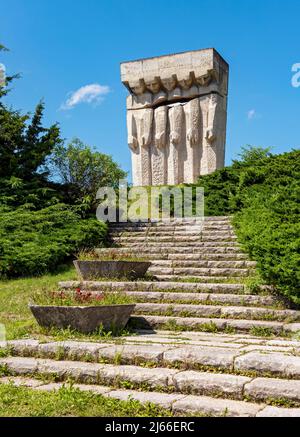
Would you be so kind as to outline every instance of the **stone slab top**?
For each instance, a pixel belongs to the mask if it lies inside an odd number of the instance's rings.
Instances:
[[[214,48],[195,50],[172,54],[147,58],[124,62],[120,63],[121,73],[121,79],[123,83],[129,90],[131,94],[140,95],[146,92],[155,94],[163,90],[170,92],[177,87],[184,89],[189,89],[193,86],[207,87],[211,82],[219,83],[224,94],[227,94],[227,84],[229,67],[228,64]]]

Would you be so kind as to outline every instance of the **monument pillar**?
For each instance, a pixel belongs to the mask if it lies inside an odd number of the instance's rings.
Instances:
[[[132,155],[133,184],[137,186],[152,185],[176,185],[182,183],[194,183],[200,175],[208,174],[224,166],[226,134],[228,80],[229,66],[214,49],[206,49],[121,63],[121,78],[129,93],[127,100],[127,118],[128,142]]]

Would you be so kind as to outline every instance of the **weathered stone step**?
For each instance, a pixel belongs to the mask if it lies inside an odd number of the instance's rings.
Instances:
[[[174,227],[169,226],[159,227],[142,227],[134,228],[126,227],[120,228],[122,227],[109,228],[109,234],[112,236],[132,236],[136,235],[143,236],[155,236],[172,235],[179,236],[192,235],[199,236],[201,232],[213,234],[217,233],[227,234],[231,235],[234,234],[234,230],[232,226],[223,225],[215,226],[199,225],[201,226],[194,226],[186,227],[188,226]]]
[[[181,253],[171,253],[146,251],[142,252],[142,256],[146,256],[148,259],[157,261],[161,260],[180,261],[188,262],[189,261],[195,262],[200,261],[223,261],[227,262],[230,261],[237,262],[235,261],[246,262],[248,263],[244,265],[256,265],[255,261],[248,261],[247,255],[242,253]],[[100,254],[106,254],[108,249],[99,248],[95,251]],[[141,257],[141,252],[137,250],[133,250],[130,252],[134,255]],[[127,249],[121,247],[121,248],[114,249],[121,253],[126,253]]]
[[[241,400],[245,397],[259,401],[269,400],[271,398],[275,401],[284,400],[293,401],[299,404],[300,400],[300,381],[296,380],[246,376],[231,374],[175,369],[162,367],[150,368],[133,365],[115,365],[65,360],[55,361],[51,359],[45,359],[21,357],[8,357],[0,359],[0,365],[5,368],[6,373],[13,376],[33,376],[37,374],[49,378],[54,376],[56,380],[61,381],[71,380],[78,383],[91,384],[107,386],[122,387],[122,383],[131,384],[133,388],[138,388],[142,385],[151,391],[159,388],[164,391],[182,394],[207,395]],[[163,355],[182,358],[182,348],[167,350]],[[113,353],[120,354],[117,350],[121,350],[121,346],[116,347],[105,354],[105,348],[100,350],[99,358],[109,356]],[[226,363],[233,352],[229,350],[227,354],[223,352]],[[272,356],[277,354],[267,354],[266,356],[272,364]],[[213,353],[209,350],[208,357]],[[222,353],[219,353],[218,362]],[[46,384],[42,380],[41,385]],[[244,357],[252,354],[245,354]]]
[[[225,245],[219,246],[211,245],[204,245],[197,247],[188,247],[171,245],[167,246],[161,245],[162,246],[144,245],[131,245],[119,247],[115,247],[113,248],[127,253],[135,253],[140,254],[140,256],[154,253],[169,254],[183,255],[184,254],[192,254],[201,255],[209,253],[210,254],[231,254],[244,255],[239,246],[223,246]],[[99,249],[95,249],[98,251]]]
[[[287,323],[271,321],[249,320],[242,319],[212,318],[165,316],[143,314],[135,316],[132,316],[129,323],[136,328],[143,329],[151,329],[155,328],[175,330],[183,330],[208,331],[212,332],[221,331],[246,332],[260,331],[267,332],[269,335],[283,333],[286,329],[288,332],[294,323]]]
[[[300,349],[300,345],[299,341],[292,338],[275,336],[268,337],[262,336],[255,336],[248,333],[232,333],[230,334],[222,332],[213,333],[209,332],[183,331],[147,330],[134,330],[133,335],[129,335],[122,338],[125,343],[156,345],[173,344],[176,346],[183,344],[188,346],[191,345],[197,347],[217,347],[235,349],[243,349],[243,351],[251,352],[255,351],[262,352],[273,352],[288,353],[295,356],[299,356]]]
[[[148,270],[148,272],[156,276],[161,275],[189,276],[197,276],[228,277],[245,277],[250,275],[250,269],[240,268],[209,268],[183,267],[179,268],[179,267],[173,268],[167,267],[151,266]]]
[[[80,288],[83,290],[93,290],[97,291],[101,290],[128,291],[147,291],[180,292],[199,293],[203,293],[240,294],[250,295],[250,293],[243,283],[194,283],[174,281],[170,282],[142,281],[62,281],[57,285],[64,289],[73,289]],[[261,287],[261,290],[268,289],[265,287]]]
[[[122,247],[126,247],[129,252],[133,248],[141,249],[146,248],[153,248],[165,251],[169,248],[176,248],[181,250],[185,250],[191,252],[194,248],[197,251],[202,250],[202,248],[208,248],[212,249],[219,248],[223,249],[225,248],[229,251],[232,249],[236,250],[240,252],[241,248],[239,244],[233,241],[227,242],[205,242],[201,241],[195,242],[161,242],[157,240],[152,242],[142,243],[138,241],[132,242],[127,242],[126,244],[122,243]]]
[[[137,235],[131,236],[126,236],[122,235],[118,237],[113,237],[113,242],[121,244],[127,244],[132,242],[149,244],[152,243],[171,243],[180,244],[185,243],[183,244],[187,246],[205,242],[225,242],[227,243],[232,242],[236,242],[237,238],[235,235],[222,235],[224,236],[216,235],[206,235],[196,236],[188,234],[184,236],[155,236],[151,236],[147,235],[146,237]]]
[[[206,225],[213,225],[217,224],[226,225],[231,225],[231,221],[230,217],[220,216],[208,216],[203,218],[180,218],[168,220],[147,221],[141,222],[143,221],[137,222],[120,222],[110,223],[110,228],[119,227],[134,227],[132,228],[141,227],[154,227],[177,226],[198,225],[202,223]]]
[[[270,306],[274,306],[278,305],[276,299],[271,296],[248,295],[242,294],[243,295],[233,294],[215,294],[203,293],[159,292],[135,291],[125,291],[125,294],[132,297],[138,302],[164,302],[164,301],[177,303],[180,302],[186,302],[196,304],[200,303],[205,303],[209,305],[212,303],[226,305],[242,305],[255,306],[259,305]],[[99,295],[102,292],[98,292]]]
[[[211,305],[188,304],[164,303],[137,303],[134,312],[136,314],[153,314],[160,315],[188,317],[219,318],[239,319],[250,320],[269,320],[289,322],[300,321],[300,311],[292,310],[276,310],[258,307],[233,306]]]
[[[151,273],[152,277],[156,280],[164,282],[174,281],[178,281],[179,279],[184,280],[191,282],[214,283],[221,282],[242,283],[247,276],[213,276],[211,275],[207,276],[189,275],[183,276],[185,275],[169,274],[164,274],[160,273],[155,275]]]
[[[222,235],[228,236],[235,235],[233,228],[215,228],[200,227],[186,228],[169,228],[165,229],[161,227],[162,228],[142,228],[130,229],[126,228],[122,229],[120,228],[110,229],[109,232],[110,237],[132,237],[137,236],[141,238],[152,237],[156,236],[160,238],[164,236],[173,237],[179,237],[192,236],[196,238],[200,236],[203,233],[209,235]]]
[[[133,390],[116,390],[111,387],[105,386],[86,384],[73,384],[72,387],[81,391],[88,391],[96,395],[100,395],[110,398],[127,401],[131,399],[138,401],[142,404],[146,404],[150,403],[166,409],[176,416],[184,413],[189,414],[204,415],[210,417],[226,416],[229,417],[265,417],[300,417],[300,409],[294,408],[284,408],[272,407],[261,404],[248,403],[226,399],[220,399],[204,396],[184,395],[175,393],[173,394],[157,392],[153,391],[149,392]],[[58,391],[63,385],[63,383],[51,383],[32,378],[16,377],[5,377],[0,379],[0,383],[26,387],[36,391]],[[64,386],[68,387],[68,383]]]
[[[180,260],[191,261],[199,261],[203,260],[212,261],[242,261],[240,260],[248,261],[247,255],[243,253],[194,253],[186,254],[188,253],[183,254],[175,253],[176,254],[169,253],[167,255],[169,260],[180,261]],[[159,260],[159,257],[155,258]]]
[[[249,268],[253,268],[256,266],[256,262],[244,260],[240,261],[234,260],[225,260],[220,261],[216,260],[187,260],[183,257],[179,260],[166,260],[156,259],[152,261],[152,266],[159,267],[182,268],[186,267],[199,268],[232,268],[237,269],[244,268],[248,269]]]

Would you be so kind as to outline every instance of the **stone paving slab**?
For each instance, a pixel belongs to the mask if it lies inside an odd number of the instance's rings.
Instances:
[[[257,307],[231,306],[197,304],[199,303],[196,302],[192,304],[162,303],[152,303],[144,302],[142,303],[137,303],[135,309],[135,313],[142,313],[146,314],[150,313],[165,313],[171,310],[174,315],[183,312],[188,312],[191,316],[195,315],[201,317],[220,317],[238,319],[245,319],[258,320],[267,317],[272,317],[277,321],[288,319],[288,320],[295,319],[300,317],[300,311],[290,310],[276,310]],[[168,295],[166,292],[164,296]],[[185,293],[180,293],[181,295]]]
[[[176,394],[172,394],[149,392],[143,392],[131,390],[112,390],[104,396],[126,401],[130,399],[137,400],[143,404],[148,403],[153,403],[167,409],[171,409],[173,404],[177,401],[185,398],[187,395]]]
[[[0,358],[0,366],[5,366],[12,374],[17,375],[32,374],[37,373],[38,369],[38,362],[35,358],[19,357],[8,357],[4,358]]]
[[[90,384],[74,384],[73,387],[82,391],[84,391],[93,392],[94,394],[103,395],[111,391],[111,388],[107,386],[94,385]]]
[[[55,382],[51,383],[52,382],[36,387],[35,389],[39,391],[48,392],[57,391],[63,387],[65,387],[65,383],[63,382]]]
[[[282,353],[272,353],[254,352],[250,352],[236,358],[234,364],[234,369],[243,371],[244,370],[248,370],[255,371],[259,373],[269,373],[273,374],[284,375],[291,378],[300,379],[300,357],[290,355]]]
[[[273,378],[255,378],[252,382],[246,383],[245,388],[245,394],[256,400],[275,399],[282,399],[282,398],[294,401],[300,402],[300,380],[275,379]]]
[[[267,406],[267,407],[260,411],[258,413],[256,417],[300,417],[300,408],[280,408],[271,406]]]
[[[205,366],[209,366],[231,370],[233,365],[233,361],[238,353],[236,349],[224,349],[213,347],[207,347],[179,346],[173,350],[167,351],[164,354],[164,361],[172,363],[177,362],[186,364],[187,366],[192,364],[197,364]]]
[[[13,377],[9,376],[7,377],[1,377],[0,380],[0,384],[12,384],[15,386],[20,387],[22,386],[31,388],[35,388],[40,386],[44,386],[45,382],[41,380],[31,378],[17,377]]]
[[[49,375],[54,375],[60,379],[66,379],[69,377],[75,378],[74,379],[79,382],[88,382],[97,383],[99,375],[102,369],[100,364],[89,363],[72,361],[53,361],[49,359],[37,359],[38,368],[38,372],[42,374]]]
[[[97,360],[99,356],[99,350],[108,346],[105,342],[104,344],[98,343],[86,342],[64,341],[56,342],[40,344],[38,349],[41,355],[46,355],[48,358],[52,356],[53,357],[62,353],[66,355],[72,356],[72,359],[89,358]]]
[[[229,395],[238,399],[242,399],[245,384],[250,382],[251,378],[247,377],[227,374],[220,374],[204,372],[188,371],[184,371],[175,375],[173,378],[174,383],[178,391],[183,392],[189,391],[194,394],[217,395]]]
[[[202,396],[194,396],[190,395],[178,401],[173,404],[173,411],[178,414],[190,413],[193,414],[200,412],[207,415],[233,417],[255,417],[264,406],[252,403],[248,403],[240,401],[219,399]]]
[[[172,350],[175,346],[174,344],[167,346],[155,344],[147,345],[140,344],[138,345],[114,345],[108,346],[104,349],[102,349],[99,353],[100,358],[106,358],[111,360],[115,359],[119,355],[120,362],[126,361],[128,362],[138,360],[145,362],[149,362],[158,363],[162,361],[164,352],[168,350]]]
[[[245,331],[249,331],[255,327],[267,329],[277,333],[282,332],[285,325],[281,322],[275,322],[256,320],[228,319],[222,318],[202,317],[188,317],[166,316],[150,315],[143,313],[145,314],[135,315],[131,317],[131,322],[134,326],[138,326],[140,328],[144,327],[148,329],[152,328],[153,329],[166,325],[171,321],[179,328],[199,329],[201,325],[205,327],[211,323],[216,329],[223,330],[227,327],[233,328],[240,332]]]

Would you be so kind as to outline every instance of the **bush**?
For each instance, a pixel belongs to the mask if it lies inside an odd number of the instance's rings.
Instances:
[[[82,219],[75,209],[68,205],[60,204],[36,211],[29,210],[21,206],[13,211],[3,206],[0,210],[0,277],[11,277],[35,275],[40,275],[54,270],[69,257],[73,256],[78,250],[103,245],[107,231],[107,226],[93,218]]]
[[[49,158],[49,165],[52,176],[54,180],[58,180],[62,185],[63,190],[65,191],[67,203],[86,204],[87,208],[95,210],[97,205],[96,194],[99,188],[106,186],[118,187],[120,179],[124,179],[127,175],[112,158],[111,156],[97,151],[75,138],[71,143],[66,146],[62,143],[55,147],[52,154]]]
[[[199,178],[199,185],[205,188],[205,207],[206,215],[234,215],[233,221],[240,241],[253,259],[257,261],[260,274],[265,282],[275,286],[277,291],[295,303],[300,304],[300,257],[299,253],[300,245],[299,201],[300,197],[300,151],[294,151],[278,155],[271,155],[268,149],[245,149],[240,161],[235,161],[232,166],[217,171],[211,175]]]

